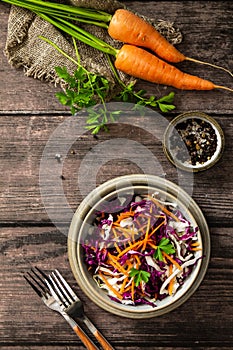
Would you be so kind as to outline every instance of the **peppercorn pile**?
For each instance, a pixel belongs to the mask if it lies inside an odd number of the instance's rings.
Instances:
[[[170,147],[173,154],[175,155],[176,159],[182,162],[186,162],[194,166],[199,164],[203,164],[212,158],[215,152],[217,147],[217,136],[215,131],[211,124],[201,119],[197,118],[191,118],[176,125],[176,129],[178,133],[172,133],[170,137]],[[187,158],[188,154],[190,156],[188,160]]]

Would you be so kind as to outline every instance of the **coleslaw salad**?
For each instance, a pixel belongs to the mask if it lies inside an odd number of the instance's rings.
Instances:
[[[122,304],[135,306],[146,304],[156,308],[158,302],[163,300],[169,296],[175,296],[189,277],[197,264],[198,260],[202,259],[202,246],[198,236],[199,228],[192,225],[175,203],[166,202],[160,198],[158,193],[135,195],[129,201],[119,202],[111,212],[99,209],[95,214],[91,232],[87,235],[82,245],[85,263],[98,287],[106,291],[110,299]]]

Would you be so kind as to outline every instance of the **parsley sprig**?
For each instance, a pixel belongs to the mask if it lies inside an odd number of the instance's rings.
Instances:
[[[106,106],[106,100],[111,90],[111,83],[104,77],[89,71],[80,63],[80,59],[75,39],[73,39],[77,60],[73,59],[54,43],[45,37],[40,36],[40,38],[46,41],[67,58],[77,65],[77,67],[73,73],[69,73],[65,67],[55,67],[55,70],[59,78],[63,80],[65,86],[64,91],[58,92],[57,91],[56,96],[61,104],[70,107],[70,112],[74,115],[81,110],[85,109],[87,113],[86,128],[92,131],[92,134],[96,134],[102,129],[107,130],[107,123],[115,121],[122,111],[109,111]],[[173,105],[174,93],[170,92],[169,94],[158,99],[154,96],[147,96],[145,90],[135,91],[135,82],[124,84],[120,78],[111,60],[108,55],[109,64],[120,87],[120,91],[114,98],[115,101],[129,102],[134,104],[134,110],[140,110],[141,106],[156,108],[160,109],[163,112],[169,112],[176,107]],[[99,108],[95,108],[99,103],[103,106]]]
[[[175,251],[174,247],[170,241],[170,240],[166,238],[162,238],[157,246],[157,249],[154,254],[154,258],[159,260],[162,261],[163,261],[163,257],[162,252],[163,251],[168,254],[172,254],[176,252]]]
[[[131,277],[134,277],[134,282],[136,287],[141,283],[139,282],[144,281],[146,283],[149,281],[150,273],[146,271],[142,270],[137,270],[139,269],[132,268],[129,273],[130,278]]]

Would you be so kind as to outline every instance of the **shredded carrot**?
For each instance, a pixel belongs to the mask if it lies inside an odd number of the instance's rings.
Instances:
[[[136,261],[136,268],[138,269],[141,264],[141,262],[138,256],[136,254],[134,257]]]
[[[132,280],[131,289],[131,297],[134,302],[134,289],[135,285],[134,280]]]
[[[197,246],[201,245],[200,244],[199,242],[195,242],[191,244],[192,247]]]
[[[143,225],[139,228],[138,227],[138,232],[144,231],[147,226],[147,223]],[[139,226],[140,226],[140,225],[139,224]]]
[[[116,223],[120,223],[120,221],[124,219],[129,217],[134,216],[135,212],[134,214],[134,211],[129,211],[125,212],[121,212],[118,216],[117,214],[117,219],[114,223],[114,224]]]
[[[143,252],[146,248],[146,247],[148,239],[150,227],[151,221],[151,217],[149,217],[148,220],[147,227],[144,239],[142,250]]]
[[[198,247],[201,245],[200,244],[199,242],[195,242],[191,244],[191,250],[194,251],[198,251],[203,249]]]
[[[143,241],[138,241],[136,242],[130,246],[126,247],[122,252],[121,250],[121,254],[120,252],[117,257],[118,259],[125,254],[130,250],[136,248],[136,247],[139,248],[143,243]]]
[[[165,224],[165,219],[164,221],[160,223],[157,227],[155,227],[153,231],[150,233],[149,238],[162,226]]]
[[[131,282],[130,285],[126,288],[125,288],[124,292],[127,292],[131,290]]]
[[[148,195],[148,198],[155,203],[155,205],[161,209],[162,209],[163,212],[167,214],[167,215],[171,217],[178,222],[180,221],[178,217],[176,216],[163,205],[161,203],[151,196]]]
[[[123,296],[112,286],[104,276],[100,270],[99,272],[98,272],[100,276],[104,282],[108,287],[117,297],[117,298],[122,299],[123,299]]]
[[[113,271],[112,273],[104,271],[105,276],[109,276],[114,277],[112,276],[116,277],[120,277],[120,274],[113,274]],[[101,271],[101,268],[100,269]]]
[[[173,258],[163,251],[162,252],[163,256],[171,262],[173,263],[171,264],[173,264],[180,270],[182,270],[182,268]]]
[[[118,239],[118,235],[115,228],[113,227],[112,226],[112,231],[114,235],[115,238]]]
[[[115,269],[121,272],[125,275],[128,276],[128,273],[123,267],[115,258],[115,257],[108,252],[109,262]]]
[[[115,224],[117,225],[113,225],[112,230],[113,230],[114,228],[116,235],[118,231],[119,236],[121,234],[125,236],[123,237],[130,238],[132,237],[133,230],[131,228],[121,227],[120,224]],[[117,237],[118,239],[118,236]]]
[[[123,294],[125,287],[126,283],[129,282],[129,278],[127,277],[124,279],[119,292],[121,294]]]
[[[127,263],[128,264],[127,268],[127,272],[128,272],[132,269],[133,265],[129,260]]]
[[[173,277],[170,281],[168,287],[168,291],[169,295],[172,295],[174,283],[175,281],[175,277]],[[171,276],[173,272],[173,266],[171,263],[169,266],[169,275]]]
[[[118,253],[121,253],[121,250],[116,242],[115,241],[114,245]]]
[[[158,247],[149,240],[148,239],[148,243],[152,248],[157,249]]]

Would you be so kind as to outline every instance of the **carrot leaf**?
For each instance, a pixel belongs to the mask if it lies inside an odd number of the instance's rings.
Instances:
[[[158,99],[156,96],[146,96],[147,92],[146,90],[142,90],[136,91],[135,88],[135,82],[131,82],[127,85],[120,83],[122,89],[119,94],[115,97],[116,100],[126,102],[134,103],[136,105],[135,106],[134,110],[138,110],[141,106],[148,107],[157,108],[161,110],[163,112],[168,112],[176,108],[173,104],[174,94],[174,92],[170,92],[169,94],[162,97]]]
[[[170,241],[170,240],[166,238],[162,238],[159,243],[157,247],[157,249],[154,254],[154,258],[159,260],[162,261],[163,261],[163,257],[162,252],[163,251],[168,254],[172,254],[176,252],[175,251],[173,244]]]
[[[146,283],[149,281],[150,273],[146,271],[142,270],[138,270],[134,268],[133,267],[129,273],[129,276],[132,277],[134,277],[134,282],[136,287],[141,283],[139,282],[144,281]]]
[[[176,108],[175,107],[173,104],[174,94],[174,92],[171,92],[167,95],[162,97],[156,101],[157,105],[158,108],[163,112],[168,112]]]
[[[75,38],[73,38],[73,41],[77,58],[75,59],[71,57],[52,41],[40,35],[40,38],[52,46],[65,57],[77,65],[77,67],[72,74],[67,71],[66,67],[55,67],[55,70],[59,78],[63,80],[64,91],[56,93],[56,96],[61,104],[70,107],[70,110],[73,116],[84,108],[87,114],[86,129],[91,131],[93,135],[96,134],[102,129],[108,132],[107,124],[110,122],[115,122],[122,111],[108,111],[106,104],[106,100],[111,90],[111,82],[101,75],[88,71],[80,62],[80,58]],[[113,98],[113,100],[133,103],[133,109],[143,115],[145,111],[142,107],[156,107],[165,112],[176,108],[173,104],[174,93],[172,93],[159,99],[154,96],[146,96],[146,90],[135,91],[135,82],[129,82],[126,86],[120,79],[115,68],[112,63],[108,55],[107,55],[110,66],[112,69],[117,82],[122,90]]]

